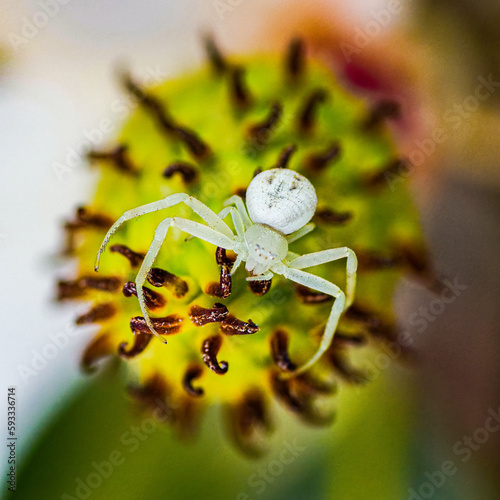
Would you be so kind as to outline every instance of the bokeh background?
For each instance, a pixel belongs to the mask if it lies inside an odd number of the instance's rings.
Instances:
[[[0,257],[2,336],[1,368],[3,387],[17,387],[18,463],[17,493],[9,494],[3,481],[1,495],[23,498],[158,499],[162,498],[385,499],[499,499],[500,430],[483,430],[490,415],[500,412],[500,258],[500,145],[500,6],[493,0],[374,0],[340,1],[187,0],[3,1],[0,10],[0,111],[2,131],[0,146]],[[104,118],[113,121],[113,130],[102,135],[102,146],[111,141],[121,125],[111,105],[121,94],[114,72],[124,63],[136,74],[163,80],[201,64],[200,33],[210,28],[227,53],[280,49],[291,36],[300,34],[356,92],[399,99],[405,114],[393,131],[402,153],[420,159],[408,174],[436,270],[461,287],[456,300],[426,317],[420,308],[430,308],[434,295],[411,282],[402,282],[395,300],[401,328],[410,331],[420,351],[419,362],[411,368],[394,363],[366,387],[344,395],[335,424],[328,430],[309,429],[283,414],[268,457],[250,462],[229,445],[215,412],[205,423],[198,442],[179,444],[166,429],[156,429],[135,447],[122,445],[121,436],[143,422],[144,416],[134,414],[114,373],[121,368],[110,365],[103,377],[85,378],[78,371],[79,356],[93,332],[82,327],[49,361],[38,355],[60,332],[67,332],[79,311],[77,306],[54,304],[54,281],[63,271],[57,256],[62,244],[61,222],[91,196],[97,175],[78,154],[71,172],[59,179],[53,168],[75,149],[79,153]],[[117,450],[125,459],[95,488],[78,490],[78,483]],[[490,81],[488,97],[477,99],[477,85]],[[294,460],[284,465],[279,454],[289,448]],[[6,436],[6,397],[0,432]],[[456,467],[441,481],[443,471],[451,460]],[[2,445],[2,471],[7,469],[6,447]]]

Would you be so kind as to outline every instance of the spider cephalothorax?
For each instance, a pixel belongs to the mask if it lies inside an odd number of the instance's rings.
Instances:
[[[355,357],[373,354],[371,347],[398,344],[391,304],[395,284],[404,271],[425,279],[432,277],[418,253],[422,247],[418,218],[403,182],[393,182],[402,165],[384,123],[387,106],[375,103],[371,107],[337,83],[330,68],[306,55],[304,44],[295,39],[282,58],[271,54],[241,58],[226,58],[209,39],[207,67],[151,89],[144,87],[129,75],[122,77],[129,103],[137,106],[116,142],[107,149],[89,152],[88,158],[103,168],[93,203],[79,209],[66,226],[66,254],[79,257],[78,274],[58,282],[58,299],[91,301],[91,307],[76,319],[78,325],[92,323],[101,327],[82,355],[82,368],[92,372],[102,359],[118,354],[125,362],[133,397],[143,405],[168,407],[171,423],[184,430],[193,428],[202,410],[220,403],[229,411],[232,432],[243,449],[260,452],[259,437],[272,429],[273,400],[308,423],[322,425],[330,422],[334,411],[321,400],[334,394],[337,382],[360,383],[368,379]],[[119,231],[98,276],[88,274],[100,243],[101,251],[122,222],[150,213]],[[152,340],[154,331],[169,342],[168,348]],[[314,274],[304,271],[315,265]]]
[[[207,206],[195,198],[186,194],[173,194],[161,200],[125,212],[109,230],[98,252],[95,268],[97,272],[101,254],[110,238],[122,223],[148,213],[168,208],[183,202],[190,207],[205,221],[206,225],[179,217],[168,217],[157,226],[154,239],[143,261],[136,278],[136,290],[140,306],[147,324],[152,333],[161,338],[154,328],[148,313],[143,290],[143,286],[170,227],[175,227],[226,250],[233,250],[238,257],[231,271],[233,275],[242,262],[246,263],[246,269],[250,274],[247,281],[269,281],[276,273],[301,285],[335,298],[333,306],[318,350],[309,361],[292,372],[287,373],[287,377],[304,372],[314,365],[330,346],[341,315],[352,303],[355,289],[357,262],[354,252],[347,247],[325,250],[300,256],[288,250],[288,244],[304,236],[314,229],[314,225],[309,223],[316,210],[317,198],[314,187],[304,176],[285,168],[275,168],[257,175],[251,182],[247,191],[247,208],[240,196],[234,195],[225,202],[226,207],[218,215]],[[347,257],[347,278],[346,293],[329,281],[302,270],[313,266]],[[236,235],[223,220],[231,214]]]

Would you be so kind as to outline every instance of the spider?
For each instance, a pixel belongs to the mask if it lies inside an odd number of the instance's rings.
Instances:
[[[295,171],[285,168],[274,168],[263,172],[254,177],[246,191],[246,207],[242,198],[235,195],[226,200],[223,210],[217,214],[199,200],[185,193],[172,194],[162,199],[125,212],[112,226],[105,237],[97,254],[95,271],[98,270],[100,257],[111,237],[123,223],[145,214],[164,209],[183,203],[189,207],[205,221],[207,225],[184,218],[167,216],[156,228],[154,239],[143,261],[135,281],[138,300],[146,322],[152,333],[159,337],[153,326],[147,311],[142,287],[160,249],[170,227],[174,227],[224,249],[234,251],[237,257],[231,272],[233,275],[243,261],[250,275],[246,279],[250,281],[270,280],[276,273],[294,282],[333,297],[334,301],[319,347],[313,356],[304,364],[285,376],[293,376],[309,370],[321,357],[330,346],[335,333],[340,316],[352,303],[355,293],[357,262],[356,254],[347,247],[335,248],[302,255],[288,251],[288,245],[314,230],[314,224],[310,223],[317,206],[317,195],[310,181]],[[303,269],[337,260],[346,258],[346,294],[336,285]],[[236,235],[223,220],[231,214]]]

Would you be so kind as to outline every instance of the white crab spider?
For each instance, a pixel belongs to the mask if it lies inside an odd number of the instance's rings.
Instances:
[[[193,236],[236,253],[237,258],[231,271],[233,275],[241,263],[245,261],[245,269],[251,274],[246,280],[253,281],[270,280],[274,274],[281,275],[299,284],[329,295],[335,298],[319,347],[314,355],[303,365],[285,376],[292,376],[304,372],[313,366],[331,345],[340,316],[353,302],[356,281],[357,259],[355,253],[347,247],[325,250],[300,256],[288,251],[288,244],[304,236],[314,229],[314,224],[309,223],[316,210],[317,198],[313,185],[303,176],[294,171],[284,168],[274,168],[261,173],[252,180],[246,192],[247,207],[239,196],[233,196],[224,203],[226,207],[218,215],[197,199],[184,193],[170,195],[163,199],[125,212],[112,226],[105,237],[97,254],[95,270],[98,270],[100,257],[111,237],[124,222],[148,213],[164,209],[182,203],[190,207],[205,221],[206,225],[188,219],[177,217],[166,217],[157,227],[153,241],[143,261],[135,281],[138,300],[146,322],[153,334],[159,336],[153,326],[146,307],[142,287],[170,227],[176,227]],[[329,281],[302,270],[306,268],[337,260],[347,257],[346,272],[346,293]],[[223,220],[230,214],[232,218],[236,235]]]

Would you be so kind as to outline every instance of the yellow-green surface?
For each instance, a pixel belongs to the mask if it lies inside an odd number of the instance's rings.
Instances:
[[[286,82],[280,62],[273,57],[245,60],[246,79],[253,101],[246,111],[238,110],[230,98],[228,79],[215,76],[208,68],[151,90],[151,94],[160,99],[173,118],[198,133],[214,152],[210,159],[200,162],[194,160],[179,141],[167,139],[147,111],[139,107],[124,127],[119,143],[127,144],[135,166],[141,170],[141,177],[128,176],[104,166],[91,209],[117,218],[126,210],[177,192],[189,192],[218,212],[223,208],[223,202],[238,189],[247,187],[257,167],[272,168],[284,147],[296,143],[298,149],[288,167],[307,175],[317,189],[320,208],[329,207],[338,212],[351,211],[354,218],[345,225],[318,224],[314,232],[291,245],[292,252],[303,253],[341,246],[390,254],[396,243],[420,242],[417,217],[407,191],[401,183],[393,190],[372,191],[364,184],[367,175],[381,170],[397,156],[387,131],[363,132],[360,127],[368,112],[367,104],[338,85],[330,71],[310,61],[300,82],[294,85]],[[250,336],[225,338],[218,358],[229,361],[230,369],[226,375],[218,376],[207,369],[200,382],[205,391],[204,402],[232,401],[250,387],[268,387],[268,368],[272,366],[269,345],[270,334],[279,326],[291,334],[290,354],[293,360],[305,362],[314,352],[317,341],[310,333],[319,331],[326,321],[332,304],[312,306],[301,304],[294,295],[293,284],[279,277],[275,278],[270,293],[260,298],[249,291],[244,270],[240,269],[233,279],[233,294],[224,302],[231,314],[245,321],[250,318],[260,326],[260,332]],[[154,313],[157,317],[176,313],[185,318],[181,333],[169,338],[168,347],[153,339],[145,352],[128,364],[141,378],[159,372],[165,375],[176,392],[182,394],[180,382],[189,361],[200,361],[200,349],[203,339],[218,332],[219,324],[196,327],[190,324],[187,311],[194,304],[210,307],[219,300],[203,293],[207,283],[219,280],[213,245],[194,239],[186,240],[186,234],[172,229],[155,264],[181,277],[189,283],[189,293],[180,300],[166,293],[168,305]],[[359,275],[356,301],[390,319],[393,289],[401,271],[384,271]],[[143,217],[122,227],[110,243],[124,243],[136,252],[147,252],[156,226],[166,216],[176,214],[199,220],[188,208],[178,207]],[[122,312],[103,325],[104,330],[112,334],[116,344],[134,339],[129,327],[130,316],[141,315],[136,298],[114,297]],[[268,117],[271,104],[277,100],[283,104],[283,117],[265,146],[250,146],[246,140],[246,129]],[[319,107],[313,132],[306,134],[297,129],[297,116],[310,92],[320,88],[327,91],[329,99]],[[310,174],[304,166],[306,158],[313,153],[323,152],[335,140],[342,148],[341,158],[320,174]],[[189,188],[180,178],[165,179],[160,175],[167,164],[181,160],[195,163],[200,179]],[[126,281],[134,281],[135,272],[121,255],[106,253],[101,260],[100,275],[119,275]],[[92,273],[95,255],[103,236],[102,231],[89,234],[78,252],[80,274]],[[340,262],[312,269],[318,274],[344,287],[345,263]],[[93,300],[109,300],[109,293],[93,293]]]
[[[318,335],[325,323],[332,304],[306,305],[299,301],[290,282],[276,277],[268,294],[260,297],[250,293],[243,268],[234,276],[232,295],[223,301],[203,293],[208,283],[218,281],[219,269],[214,259],[215,247],[174,230],[169,235],[155,265],[178,275],[189,284],[189,293],[180,300],[162,288],[167,304],[153,316],[181,315],[184,319],[181,333],[169,337],[167,346],[153,339],[145,351],[130,361],[111,360],[105,373],[94,378],[82,393],[75,395],[34,446],[19,475],[17,499],[175,499],[212,498],[245,500],[256,499],[404,499],[407,483],[408,426],[412,409],[402,370],[383,369],[364,388],[351,388],[341,383],[336,397],[319,397],[319,403],[326,403],[326,414],[335,408],[336,418],[332,426],[320,430],[309,427],[273,400],[269,374],[275,371],[269,345],[270,336],[279,327],[289,332],[291,360],[299,363],[308,359],[317,347]],[[387,130],[363,131],[361,125],[368,115],[368,103],[345,92],[328,69],[310,60],[298,83],[292,84],[284,77],[281,58],[270,56],[245,60],[246,80],[253,102],[246,110],[237,109],[231,100],[227,76],[217,76],[208,68],[150,90],[162,103],[175,120],[195,131],[211,148],[214,154],[204,162],[192,158],[183,145],[161,133],[151,116],[140,105],[133,113],[116,142],[127,145],[133,162],[142,174],[138,177],[125,175],[105,164],[89,210],[117,218],[126,210],[177,192],[189,192],[217,212],[235,191],[247,187],[257,167],[272,168],[284,147],[295,144],[298,148],[288,167],[306,175],[318,190],[319,207],[353,214],[352,220],[341,226],[319,223],[314,232],[290,246],[293,252],[304,253],[342,246],[391,256],[397,244],[421,245],[418,218],[406,188],[371,190],[365,185],[368,174],[382,171],[397,155]],[[215,302],[223,302],[238,319],[255,321],[261,328],[255,335],[225,337],[217,359],[229,361],[229,371],[221,377],[206,368],[196,385],[205,389],[199,405],[206,408],[197,435],[190,443],[181,439],[171,428],[131,405],[124,386],[159,375],[169,384],[169,403],[175,405],[190,398],[182,389],[181,380],[190,361],[203,366],[200,350],[203,339],[220,331],[218,323],[196,328],[189,320],[188,311],[193,304],[209,307]],[[248,390],[256,388],[270,404],[274,434],[262,436],[267,454],[250,460],[228,442],[227,407],[236,405]],[[356,302],[372,311],[387,324],[392,323],[392,296],[401,268],[359,274]],[[119,313],[102,323],[99,335],[109,335],[115,348],[134,339],[129,326],[130,318],[141,314],[135,297],[87,290],[84,299],[93,303],[114,302]],[[152,214],[123,226],[110,243],[123,243],[136,252],[146,252],[159,221],[168,215],[180,215],[199,220],[184,206],[162,213]],[[248,127],[266,118],[274,101],[282,102],[284,113],[266,145],[250,148],[245,138]],[[78,276],[92,276],[95,257],[105,231],[84,230],[77,241]],[[320,88],[326,90],[329,99],[319,106],[313,130],[309,134],[298,131],[297,115],[310,93]],[[123,256],[107,252],[103,257],[99,276],[119,276],[123,282],[134,281],[136,271]],[[304,165],[309,154],[323,152],[337,140],[342,150],[341,156],[320,174],[310,173]],[[199,181],[188,187],[180,178],[164,179],[161,174],[167,165],[180,159],[195,164]],[[335,263],[312,270],[344,287],[345,281],[344,263]],[[331,382],[336,373],[323,359],[313,369],[313,379]],[[371,338],[366,348],[356,355],[356,362],[363,366],[363,356],[373,354],[379,344]],[[343,332],[358,333],[364,327],[341,320]],[[116,461],[111,471],[105,462]]]

